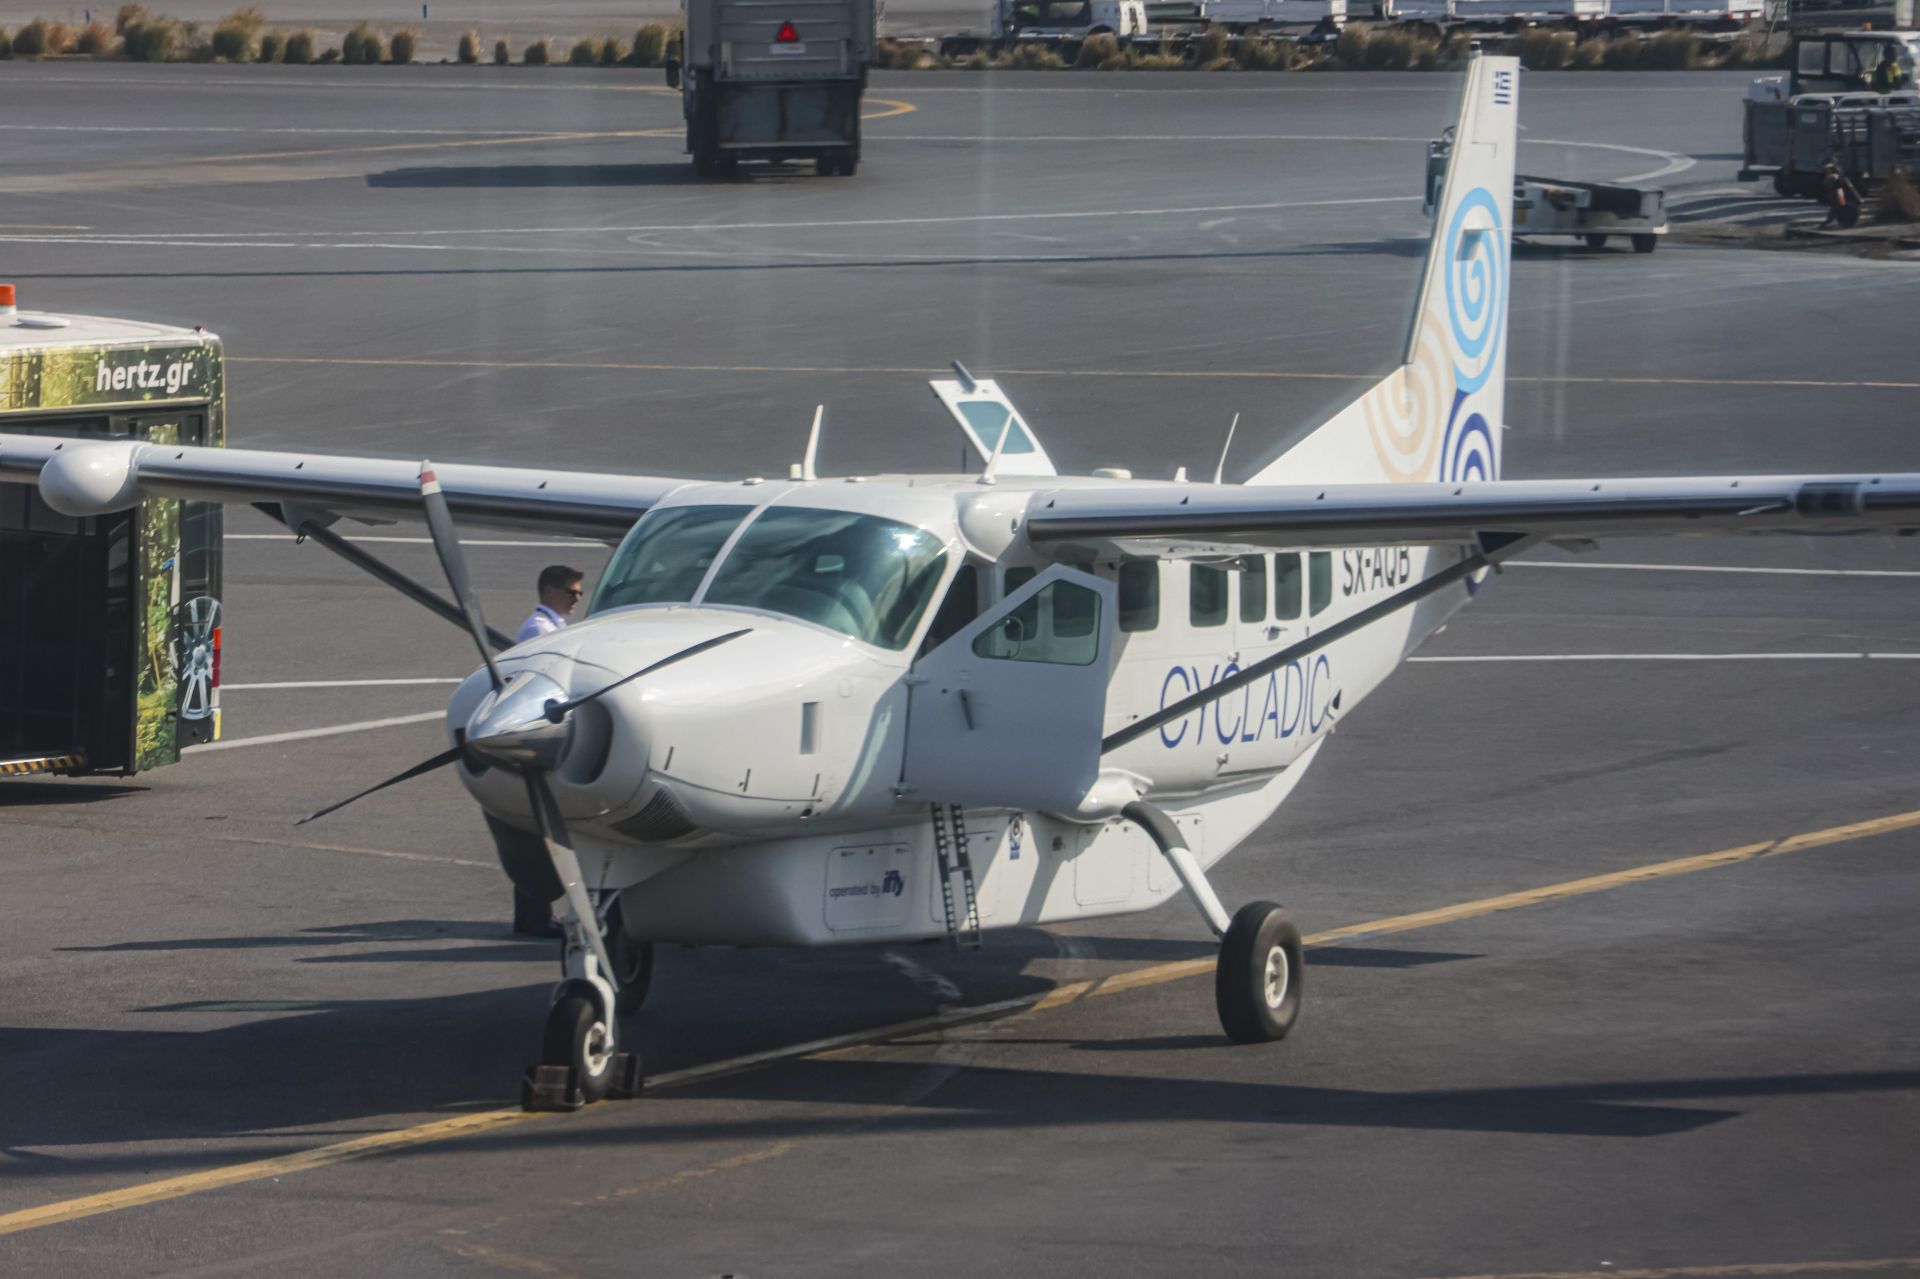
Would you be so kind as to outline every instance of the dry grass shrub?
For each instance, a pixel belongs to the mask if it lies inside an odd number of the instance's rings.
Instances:
[[[631,57],[632,64],[637,67],[659,67],[663,65],[668,44],[672,31],[663,24],[651,23],[641,26],[636,30]]]
[[[1306,60],[1299,45],[1291,39],[1247,35],[1242,37],[1235,54],[1239,66],[1245,70],[1294,70]]]
[[[258,9],[250,6],[234,11],[218,23],[210,39],[210,48],[213,56],[233,62],[246,61],[253,57],[256,41],[266,22]]]
[[[1229,33],[1223,27],[1208,27],[1192,45],[1192,57],[1195,64],[1201,66],[1211,63],[1227,55],[1230,43]]]
[[[104,56],[112,52],[117,40],[117,35],[109,25],[99,20],[93,20],[81,29],[74,38],[73,47],[75,52],[96,57]]]
[[[259,39],[255,61],[262,63],[280,62],[285,51],[286,38],[282,33],[271,31],[262,33]]]
[[[12,37],[6,28],[0,26],[0,60],[10,59],[12,55]]]
[[[625,64],[631,52],[625,42],[615,37],[607,37],[601,43],[599,64],[603,67],[616,67]]]
[[[1187,65],[1185,59],[1179,54],[1164,52],[1149,54],[1129,55],[1129,69],[1145,71],[1158,71],[1179,70]]]
[[[32,57],[56,55],[65,52],[71,37],[70,29],[64,24],[35,18],[20,28],[13,37],[12,48],[15,55]]]
[[[1603,68],[1609,42],[1603,37],[1595,36],[1576,42],[1569,66],[1576,70],[1597,70]]]
[[[384,61],[386,57],[386,40],[384,34],[365,21],[357,23],[347,34],[341,47],[341,60],[348,65],[373,65]]]
[[[391,40],[390,57],[391,62],[398,65],[405,65],[414,62],[418,52],[419,32],[411,28],[402,28],[394,33]]]
[[[1528,29],[1517,38],[1514,51],[1525,69],[1532,71],[1554,71],[1566,69],[1572,62],[1576,47],[1576,39],[1571,32],[1536,29]]]
[[[1057,53],[1039,44],[1019,44],[1010,49],[991,65],[995,69],[1023,71],[1044,70],[1057,70],[1064,67],[1064,61]]]
[[[493,55],[493,61],[495,65],[505,66],[510,64],[512,60],[512,52],[508,41],[504,37],[496,40]]]
[[[163,16],[149,15],[143,11],[122,30],[122,50],[130,60],[145,62],[166,62],[179,58],[183,45],[183,34],[178,24]]]
[[[115,18],[114,27],[117,34],[124,36],[129,27],[149,17],[149,12],[144,5],[136,3],[127,3],[119,7]]]
[[[288,34],[286,38],[282,61],[291,65],[307,65],[312,63],[316,58],[317,40],[315,32],[309,29],[301,29]]]
[[[600,41],[593,37],[587,37],[576,41],[569,51],[568,61],[570,65],[578,67],[591,67],[598,63],[600,55]]]
[[[467,29],[461,33],[456,46],[456,59],[460,64],[473,65],[478,63],[480,55],[480,40],[477,30]]]
[[[1098,68],[1120,57],[1120,47],[1117,37],[1110,33],[1099,33],[1090,36],[1082,42],[1075,56],[1075,67],[1085,69]]]
[[[552,55],[550,41],[543,37],[530,43],[525,47],[522,60],[526,66],[544,66],[550,63]]]
[[[1880,192],[1875,220],[1892,223],[1920,223],[1920,172],[1912,169],[1896,169]]]

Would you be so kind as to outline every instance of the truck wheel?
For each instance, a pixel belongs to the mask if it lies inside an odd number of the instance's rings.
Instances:
[[[1636,234],[1631,237],[1631,242],[1634,252],[1642,254],[1649,254],[1655,251],[1658,242],[1656,236],[1652,234]]]
[[[815,171],[817,176],[824,177],[834,176],[837,171],[837,158],[830,153],[824,153],[816,157],[815,164]]]
[[[1604,248],[1608,237],[1604,234],[1587,234],[1583,238],[1588,249],[1597,250]]]
[[[1772,184],[1777,194],[1783,197],[1791,197],[1794,193],[1790,183],[1789,176],[1785,170],[1778,170],[1773,175]]]

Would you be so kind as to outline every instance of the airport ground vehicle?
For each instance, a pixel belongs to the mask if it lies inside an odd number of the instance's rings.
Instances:
[[[1664,191],[1625,184],[1589,182],[1516,175],[1513,186],[1512,237],[1520,239],[1548,236],[1577,238],[1593,249],[1603,248],[1612,236],[1627,239],[1637,253],[1651,253],[1668,230]],[[1453,146],[1452,130],[1428,145],[1424,209],[1431,216],[1441,194]]]
[[[1788,28],[1796,33],[1812,31],[1903,30],[1910,31],[1920,26],[1920,0],[1787,0],[1786,11]]]
[[[1390,22],[1422,24],[1442,29],[1512,30],[1532,26],[1556,26],[1585,31],[1627,30],[1682,27],[1705,31],[1740,30],[1765,20],[1765,0],[1382,0],[1382,19]]]
[[[703,177],[732,173],[743,160],[813,160],[820,175],[852,176],[859,164],[861,104],[876,36],[876,0],[686,0],[686,29],[667,61],[667,84],[681,89],[687,150]]]
[[[1016,44],[1036,44],[1070,51],[1092,35],[1111,34],[1124,41],[1137,41],[1149,36],[1148,11],[1142,0],[995,0],[988,16],[988,32],[984,37],[968,30],[944,37],[938,46],[943,57],[966,57],[981,51],[997,51]]]
[[[75,517],[55,510],[32,490],[0,485],[0,773],[129,774],[175,762],[180,748],[219,736],[222,510],[217,504],[154,496],[122,511]],[[225,440],[222,346],[211,333],[123,320],[19,310],[11,286],[0,286],[0,431],[37,438],[51,436],[216,447]]]
[[[1795,39],[1788,72],[1757,78],[1749,87],[1744,105],[1741,180],[1750,181],[1769,175],[1781,195],[1819,196],[1821,169],[1832,159],[1863,189],[1888,178],[1896,169],[1920,163],[1920,94],[1911,89],[1920,66],[1920,32],[1863,30],[1803,34]],[[1870,91],[1871,72],[1887,50],[1893,51],[1906,72],[1908,91],[1885,95]]]

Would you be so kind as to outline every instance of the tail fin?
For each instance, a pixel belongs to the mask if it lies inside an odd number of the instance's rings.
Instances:
[[[1436,210],[1426,263],[1401,366],[1263,469],[1251,482],[1452,481],[1499,478],[1500,468],[1519,65],[1514,57],[1479,56],[1470,62],[1452,149]]]

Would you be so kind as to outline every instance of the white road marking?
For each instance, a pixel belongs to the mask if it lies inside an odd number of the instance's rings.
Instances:
[[[890,949],[882,952],[881,959],[930,996],[940,1008],[961,1002],[964,994],[957,985],[941,974],[918,963],[896,950]]]
[[[868,219],[616,225],[590,225],[323,232],[345,239],[379,236],[396,240],[409,237],[539,235],[575,233],[648,234],[679,232],[787,231],[825,229],[854,229],[915,225],[966,225],[986,223],[1201,215],[1412,202],[1418,195],[1387,196],[1219,205],[1042,211]],[[0,236],[3,242],[188,245],[195,241],[216,241],[208,247],[238,246],[260,237],[282,237],[266,247],[303,247],[285,239],[286,232],[220,232],[116,233],[111,236]],[[327,243],[316,247],[347,247]]]
[[[1417,656],[1407,659],[1409,663],[1462,664],[1474,663],[1628,662],[1809,661],[1866,660],[1920,660],[1920,652],[1888,652],[1855,651],[1847,652],[1659,653],[1546,654]]]
[[[490,870],[497,869],[497,863],[420,853],[271,839],[259,837],[227,835],[202,836],[219,842],[308,851],[321,851],[377,857],[398,860],[456,865]]]
[[[1740,574],[1798,576],[1888,578],[1920,578],[1920,570],[1829,569],[1817,568],[1732,566],[1716,565],[1676,565],[1593,562],[1510,561],[1505,567],[1528,568]]]
[[[154,126],[108,125],[75,125],[0,123],[0,132],[44,132],[125,134],[158,133],[170,135],[189,134],[333,136],[521,136],[552,137],[554,130],[498,129],[447,129],[413,128],[409,129],[346,127],[280,127],[180,125]],[[206,158],[220,159],[217,155]]]
[[[389,727],[420,723],[443,718],[445,714],[443,709],[415,714],[243,738],[222,740],[183,748],[182,754],[193,754],[211,751],[258,746],[368,731]]]
[[[550,548],[565,549],[606,549],[605,543],[587,539],[545,540],[498,540],[461,538],[461,546],[468,547]],[[358,543],[412,544],[431,545],[431,538],[403,536],[352,536],[345,540]],[[297,539],[291,534],[268,533],[260,534],[243,534],[227,533],[224,540],[273,541],[292,542]]]
[[[320,689],[430,685],[454,685],[461,682],[461,678],[445,677],[420,677],[416,678],[391,678],[233,683],[221,685],[221,692],[300,689]]]

